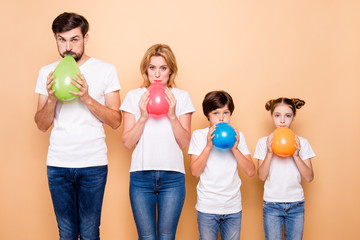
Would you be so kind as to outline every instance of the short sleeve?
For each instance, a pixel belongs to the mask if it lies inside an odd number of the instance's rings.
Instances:
[[[188,92],[182,90],[182,92],[178,99],[176,99],[182,103],[179,106],[177,114],[178,116],[183,115],[189,113],[195,112],[195,109],[192,103],[190,96]]]
[[[121,88],[118,77],[117,71],[114,65],[110,64],[109,69],[109,73],[106,80],[107,85],[105,90],[105,94],[115,91],[120,90]]]
[[[41,68],[39,72],[39,73],[35,89],[35,92],[40,94],[45,95],[47,96],[48,94],[46,87],[46,84],[47,76],[50,72],[50,70],[47,74],[45,71],[47,71],[43,68]]]
[[[251,154],[248,148],[245,138],[244,134],[241,132],[239,132],[240,138],[238,148],[243,155],[247,155]]]
[[[197,131],[194,131],[191,137],[191,140],[189,145],[188,154],[191,155],[200,155],[204,148],[205,147],[203,143],[204,141],[203,136],[201,135],[199,130],[195,130]]]
[[[312,158],[316,156],[309,142],[304,138],[299,137],[301,148],[299,154],[299,155],[302,160],[306,160]]]
[[[267,137],[262,137],[264,138],[259,139],[256,146],[255,152],[253,158],[259,159],[260,160],[264,160],[266,156],[267,152],[267,150],[266,141]]]

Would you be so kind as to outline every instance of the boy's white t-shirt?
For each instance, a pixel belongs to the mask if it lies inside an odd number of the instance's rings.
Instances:
[[[132,158],[130,172],[149,170],[158,170],[173,171],[185,173],[183,154],[177,143],[168,117],[157,118],[149,117],[146,122],[143,132],[132,154]],[[121,110],[135,115],[136,122],[140,118],[141,114],[140,109],[138,105],[141,97],[145,92],[147,88],[138,88],[128,92],[119,110]],[[172,88],[171,90],[176,99],[176,113],[177,117],[184,114],[195,112],[195,109],[191,101],[190,96],[186,91],[176,88]]]
[[[65,102],[58,100],[55,111],[54,126],[51,132],[50,143],[48,150],[47,161],[47,166],[75,168],[108,165],[107,153],[107,149],[105,141],[105,135],[102,122],[93,115],[87,107],[77,98],[71,101]],[[84,75],[89,87],[88,91],[90,96],[103,105],[105,105],[105,94],[119,90],[120,86],[116,69],[113,65],[94,58],[90,58],[83,64],[79,67],[82,74]],[[48,74],[53,71],[60,61],[41,67],[36,85],[35,92],[47,96],[46,83]]]
[[[295,202],[304,200],[304,194],[303,189],[301,185],[301,175],[294,161],[292,156],[286,157],[280,157],[274,154],[272,159],[268,176],[264,185],[264,193],[263,197],[264,201],[275,202]],[[316,156],[308,141],[305,138],[299,137],[301,148],[299,155],[302,160],[310,159]],[[255,152],[253,157],[260,160],[264,160],[266,156],[267,152],[267,148],[266,143],[267,137],[263,137],[258,140]]]
[[[204,169],[200,176],[200,180],[197,186],[197,202],[195,207],[197,211],[212,214],[230,214],[242,211],[240,185],[241,187],[241,181],[238,174],[238,164],[236,159],[230,149],[221,149],[214,146],[211,151]],[[207,143],[207,136],[209,128],[194,130],[191,139],[188,154],[193,155],[200,155]],[[239,131],[240,139],[238,148],[243,155],[250,155],[243,133]]]

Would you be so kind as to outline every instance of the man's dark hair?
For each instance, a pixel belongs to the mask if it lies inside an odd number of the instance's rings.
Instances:
[[[89,28],[89,24],[87,20],[82,16],[78,14],[74,13],[72,13],[64,12],[55,18],[52,25],[52,30],[55,34],[64,32],[80,27],[82,33],[84,37],[87,32],[88,32]]]

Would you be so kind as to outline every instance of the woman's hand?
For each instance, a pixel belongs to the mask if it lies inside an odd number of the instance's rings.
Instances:
[[[175,97],[170,88],[167,87],[165,90],[166,97],[165,98],[169,105],[168,117],[171,119],[173,119],[177,118],[176,113],[176,104],[177,102]]]

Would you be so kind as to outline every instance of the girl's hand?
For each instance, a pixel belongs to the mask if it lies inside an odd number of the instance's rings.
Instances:
[[[266,142],[267,148],[268,153],[271,153],[272,155],[273,151],[271,146],[273,137],[273,133],[271,133],[268,137]]]
[[[237,148],[238,150],[239,140],[240,142],[239,133],[238,131],[235,127],[234,129],[236,133],[236,141],[232,147],[231,148],[232,151],[236,150]]]
[[[295,138],[296,144],[294,145],[296,149],[293,155],[295,157],[299,157],[299,153],[301,149],[301,146],[300,141],[298,137],[299,136],[295,136]]]
[[[140,109],[141,114],[141,118],[146,119],[148,118],[147,105],[149,101],[149,92],[147,89],[144,94],[141,97],[138,105]]]
[[[174,119],[177,118],[176,113],[176,104],[177,102],[175,97],[170,88],[167,87],[165,90],[166,98],[165,96],[167,103],[168,101],[169,107],[168,116],[170,119]]]
[[[212,141],[215,135],[214,134],[215,128],[216,130],[216,125],[214,125],[210,127],[208,132],[207,139],[207,145],[211,150],[213,146],[213,142]]]

